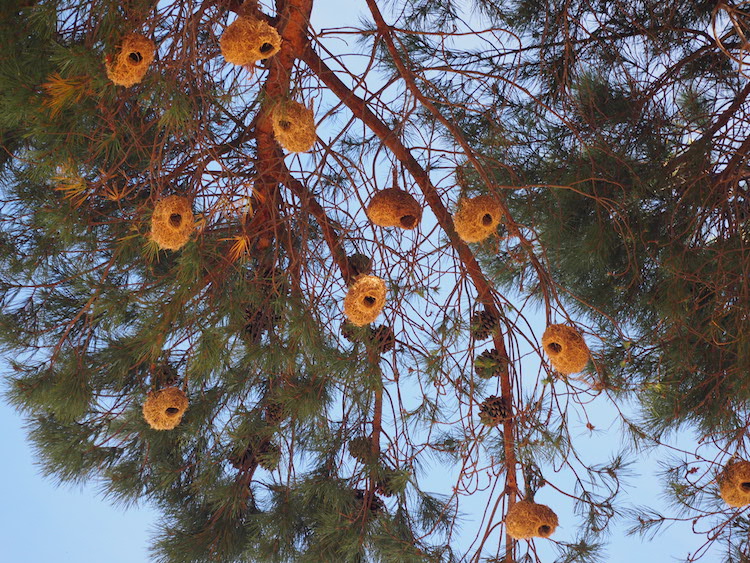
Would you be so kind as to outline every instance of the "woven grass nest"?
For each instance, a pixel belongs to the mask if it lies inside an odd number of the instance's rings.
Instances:
[[[316,130],[313,111],[302,104],[291,99],[276,105],[272,111],[272,122],[274,135],[278,143],[286,150],[290,152],[306,152],[312,149],[317,139]]]
[[[155,205],[152,216],[150,237],[161,249],[178,250],[187,243],[195,226],[194,219],[189,200],[183,196],[173,195],[160,199]]]
[[[516,539],[528,539],[534,537],[548,538],[555,530],[558,524],[558,518],[554,511],[547,506],[529,501],[525,500],[521,500],[514,504],[508,511],[506,518],[506,530],[509,535]]]
[[[178,426],[188,406],[188,399],[185,393],[179,387],[168,387],[157,391],[153,391],[148,394],[147,398],[142,407],[143,416],[150,427],[156,430],[170,430]]]
[[[718,477],[719,488],[721,497],[729,506],[736,507],[742,507],[750,504],[750,462],[742,460],[735,460],[728,463]]]
[[[409,193],[397,188],[389,188],[380,191],[374,195],[367,206],[366,213],[369,219],[376,225],[383,227],[398,227],[409,230],[416,228],[421,220],[422,210],[416,199]]]
[[[114,56],[105,58],[105,65],[107,76],[114,84],[126,87],[130,87],[142,81],[150,65],[153,61],[156,47],[153,41],[141,34],[133,33],[124,37]]]
[[[386,287],[385,283],[381,278],[371,275],[363,275],[358,277],[349,289],[344,302],[344,312],[349,321],[356,326],[363,326],[373,322],[379,315],[385,303],[386,291]]]
[[[252,17],[240,16],[225,29],[220,39],[220,46],[222,54],[227,62],[237,65],[251,65],[260,60],[266,59],[276,54],[280,49],[282,40],[276,29],[264,21]]]
[[[473,198],[463,198],[459,200],[457,210],[453,217],[454,225],[457,233],[462,240],[469,243],[481,242],[495,232],[502,218],[502,212],[499,201],[493,195],[481,195]]]
[[[589,360],[590,352],[582,336],[575,328],[566,325],[555,324],[547,326],[542,338],[542,345],[549,358],[552,365],[558,372],[565,375],[577,373],[583,370]]]

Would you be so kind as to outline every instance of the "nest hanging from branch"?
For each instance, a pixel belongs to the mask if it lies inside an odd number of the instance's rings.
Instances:
[[[150,238],[162,249],[177,250],[187,243],[195,226],[194,219],[189,200],[183,196],[174,195],[158,200],[152,214]]]
[[[306,152],[312,149],[317,139],[313,111],[302,104],[293,100],[277,103],[272,112],[272,122],[274,135],[278,143],[286,150],[290,152]]]
[[[155,43],[141,34],[133,33],[124,37],[114,56],[105,58],[105,65],[107,76],[114,84],[129,87],[141,82],[154,58],[155,50]]]
[[[590,352],[582,336],[575,328],[566,325],[555,324],[547,326],[542,338],[542,346],[549,357],[552,365],[558,372],[565,375],[577,373],[583,370],[589,361]]]
[[[142,410],[144,418],[151,428],[158,430],[170,430],[176,427],[180,422],[188,406],[188,399],[185,393],[179,387],[168,387],[160,390],[149,392],[146,400],[143,405]]]
[[[367,206],[366,213],[369,219],[375,224],[382,227],[398,227],[409,230],[416,228],[421,220],[422,210],[416,199],[408,192],[395,188],[389,188],[380,191],[374,195]]]
[[[454,225],[457,233],[462,240],[469,243],[481,242],[495,232],[502,218],[502,210],[499,202],[493,195],[481,195],[473,198],[463,198],[459,200],[457,210],[453,217]]]
[[[509,535],[516,539],[528,539],[534,537],[548,538],[555,530],[558,524],[558,518],[554,511],[547,506],[529,501],[525,500],[521,500],[514,504],[508,511],[506,518],[506,530]]]
[[[369,275],[363,275],[356,279],[356,280],[349,289],[344,302],[344,312],[349,321],[356,326],[363,326],[372,322],[378,317],[385,303],[386,291],[386,286],[384,281],[377,276]]]
[[[717,479],[719,484],[720,496],[729,506],[736,507],[742,507],[750,504],[750,462],[742,460],[735,460],[728,463],[719,475]]]
[[[237,65],[251,65],[261,60],[269,58],[277,53],[280,49],[282,41],[276,29],[264,21],[252,17],[240,16],[225,29],[220,39],[220,46],[222,54],[227,62]]]

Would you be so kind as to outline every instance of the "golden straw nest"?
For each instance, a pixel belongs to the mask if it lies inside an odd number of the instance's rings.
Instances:
[[[742,460],[735,460],[728,463],[718,477],[719,488],[721,498],[729,505],[733,507],[741,507],[750,504],[750,462]]]
[[[377,276],[369,275],[363,275],[358,277],[349,289],[344,302],[344,311],[346,316],[351,323],[357,326],[363,326],[372,322],[378,317],[385,303],[386,291],[386,286],[384,281]]]
[[[306,152],[313,148],[317,138],[313,111],[302,104],[293,100],[277,103],[272,112],[272,120],[274,135],[278,143],[289,152]]]
[[[542,338],[542,345],[554,369],[565,375],[581,372],[589,361],[590,352],[582,336],[575,328],[566,325],[555,324],[547,326]]]
[[[502,212],[498,199],[491,195],[481,195],[473,198],[463,198],[459,200],[457,210],[453,217],[454,225],[457,233],[462,240],[470,243],[483,241],[495,232],[502,218]]]
[[[505,520],[507,534],[516,539],[528,539],[534,537],[538,537],[547,538],[553,534],[558,524],[558,518],[554,511],[547,506],[529,501],[522,500],[517,502],[509,509]]]
[[[416,199],[408,192],[395,188],[389,188],[378,192],[372,198],[367,206],[366,213],[369,219],[375,224],[382,227],[398,227],[411,230],[417,227],[421,219],[422,210]]]
[[[114,84],[129,87],[141,82],[154,58],[156,48],[154,42],[141,34],[133,33],[124,37],[114,56],[105,58],[105,65],[107,76]]]
[[[187,243],[195,226],[193,215],[189,201],[185,196],[171,195],[157,201],[152,214],[150,238],[154,241],[163,249],[178,250]]]
[[[269,58],[277,53],[280,49],[282,40],[275,28],[264,21],[252,17],[240,16],[225,29],[220,39],[220,46],[222,54],[227,62],[237,65],[250,65],[260,60]]]
[[[142,408],[143,415],[150,427],[156,430],[170,430],[176,427],[180,422],[188,406],[188,399],[184,392],[178,387],[168,387],[157,391],[150,392]]]

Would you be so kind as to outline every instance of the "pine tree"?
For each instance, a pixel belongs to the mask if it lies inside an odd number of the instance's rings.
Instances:
[[[747,93],[742,72],[744,10],[706,2],[640,2],[628,11],[615,2],[476,2],[464,8],[447,1],[404,0],[390,13],[373,0],[361,2],[367,22],[346,49],[347,29],[316,25],[314,0],[184,2],[44,0],[0,3],[1,288],[0,343],[14,358],[7,397],[30,420],[30,436],[46,472],[62,482],[99,481],[113,503],[152,502],[165,514],[153,554],[159,561],[539,561],[547,539],[517,541],[505,534],[504,515],[521,499],[555,507],[545,497],[561,490],[576,499],[577,517],[557,511],[567,533],[557,544],[561,561],[601,561],[602,533],[622,510],[617,502],[625,458],[589,459],[576,450],[574,420],[590,400],[642,400],[644,421],[626,421],[639,441],[656,445],[675,424],[693,424],[722,449],[696,480],[683,480],[697,457],[674,466],[665,479],[687,507],[714,502],[711,472],[731,454],[743,456],[747,398],[747,226],[743,118]],[[560,374],[545,355],[528,303],[542,303],[548,324],[576,325],[595,352],[583,375]],[[466,498],[484,504],[484,518],[469,540],[457,537]],[[366,211],[373,196],[390,189],[399,195],[378,212],[393,226],[375,226]],[[481,236],[466,244],[452,220],[458,209]],[[428,464],[454,481],[451,487],[433,493]],[[476,195],[490,207],[467,219],[467,199]],[[382,293],[349,289],[367,276]],[[729,537],[729,548],[742,556],[746,545]],[[165,431],[144,413],[165,416]]]

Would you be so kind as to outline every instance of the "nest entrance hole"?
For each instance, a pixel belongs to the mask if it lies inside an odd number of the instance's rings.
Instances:
[[[136,51],[129,53],[128,57],[132,62],[137,64],[141,62],[143,59],[143,57],[141,53],[137,51]]]
[[[176,228],[180,226],[182,222],[182,215],[177,213],[172,213],[169,219],[170,225]]]
[[[166,409],[166,413],[171,416],[177,414],[179,411],[179,409],[175,407],[170,407]]]
[[[289,121],[285,120],[280,120],[278,123],[280,128],[287,130],[291,127],[291,123]]]
[[[271,43],[267,42],[266,42],[261,45],[259,50],[262,54],[266,54],[274,49],[274,47]]]
[[[408,214],[400,217],[400,223],[403,228],[408,229],[412,229],[416,225],[417,219],[414,215]]]
[[[371,296],[366,296],[363,300],[364,307],[365,306],[369,308],[375,305],[376,301],[376,298]]]
[[[548,344],[548,349],[552,352],[556,354],[561,352],[563,347],[559,344],[555,342],[552,342]]]
[[[740,487],[743,491],[748,492],[750,492],[750,482],[742,482],[741,484],[740,482]]]
[[[551,534],[551,527],[548,525],[543,525],[538,528],[538,534],[543,537],[545,537]]]
[[[484,226],[489,226],[493,223],[493,218],[491,214],[487,213],[485,214],[484,214],[481,221]]]

